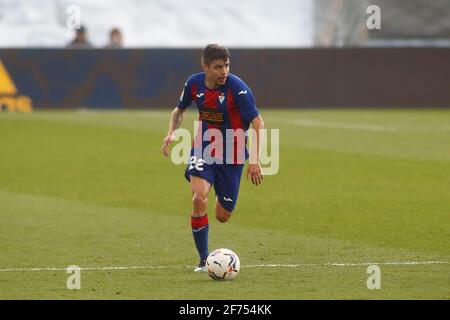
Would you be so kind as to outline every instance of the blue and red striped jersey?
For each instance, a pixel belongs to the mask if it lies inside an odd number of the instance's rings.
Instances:
[[[246,132],[250,125],[251,121],[259,115],[252,92],[245,82],[233,74],[229,74],[225,84],[216,89],[210,89],[205,86],[205,73],[197,73],[188,78],[178,104],[178,108],[185,109],[195,102],[199,113],[199,121],[202,122],[201,129],[203,141],[202,148],[205,149],[214,139],[209,140],[205,135],[208,129],[216,129],[221,131],[223,139],[223,150],[212,150],[212,157],[223,159],[223,163],[242,163],[241,152],[245,152],[245,160],[248,156],[248,152],[246,147],[247,141],[246,135],[242,140],[235,135],[232,142],[229,128],[237,134]],[[227,143],[229,147],[234,146],[234,156],[227,158]]]

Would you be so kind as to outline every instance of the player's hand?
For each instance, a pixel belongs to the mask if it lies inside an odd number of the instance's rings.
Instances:
[[[162,152],[165,157],[167,157],[169,155],[168,148],[170,144],[174,141],[175,137],[173,134],[168,134],[164,139],[163,141]]]
[[[247,169],[247,173],[246,175],[248,181],[249,177],[250,177],[253,184],[257,186],[258,185],[262,183],[263,179],[262,171],[261,166],[258,162],[257,164],[249,164]]]

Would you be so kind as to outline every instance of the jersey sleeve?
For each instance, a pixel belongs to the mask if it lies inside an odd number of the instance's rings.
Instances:
[[[239,108],[242,117],[245,122],[250,122],[260,114],[256,106],[255,100],[252,92],[248,86],[244,82],[240,82],[238,86],[236,87],[235,92],[236,102]]]
[[[191,105],[193,99],[192,98],[191,92],[192,90],[192,77],[186,81],[186,82],[178,102],[177,107],[181,109],[185,109]]]

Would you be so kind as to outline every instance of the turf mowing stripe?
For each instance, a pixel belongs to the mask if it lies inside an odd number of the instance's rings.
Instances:
[[[380,132],[395,132],[404,131],[427,132],[441,132],[450,131],[450,127],[448,126],[431,128],[429,127],[402,128],[394,126],[389,126],[373,124],[361,123],[345,123],[330,121],[321,121],[309,119],[297,119],[295,120],[290,120],[284,121],[287,123],[300,126],[311,127],[317,127],[338,129],[357,130],[369,131]]]

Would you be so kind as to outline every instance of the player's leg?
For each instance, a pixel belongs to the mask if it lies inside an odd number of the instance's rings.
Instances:
[[[216,178],[214,184],[215,191],[217,196],[215,213],[217,221],[224,223],[228,221],[231,217],[232,212],[235,208],[237,203],[241,177],[243,169],[243,165],[221,165],[216,167]]]
[[[206,259],[209,253],[208,246],[208,241],[209,225],[207,212],[208,196],[211,186],[209,182],[203,178],[191,175],[190,178],[193,206],[191,217],[191,223],[194,240],[200,258],[200,262],[194,272],[201,272],[205,271]]]
[[[205,271],[206,259],[209,253],[208,246],[208,241],[209,225],[207,211],[208,195],[212,185],[205,179],[191,175],[190,178],[191,190],[193,198],[193,207],[191,217],[191,223],[194,240],[200,259],[200,261],[197,267],[194,271],[199,272]]]
[[[185,177],[190,183],[192,195],[192,201],[191,224],[193,237],[200,259],[198,266],[194,271],[199,272],[206,271],[205,262],[209,253],[208,248],[208,239],[209,225],[207,212],[208,196],[209,192],[214,181],[214,172],[213,167],[205,163],[199,166],[197,158],[191,157],[191,161],[188,165],[185,172]]]
[[[208,196],[211,188],[211,184],[203,178],[191,175],[190,180],[191,190],[193,198],[193,204],[192,217],[201,217],[207,214]]]

